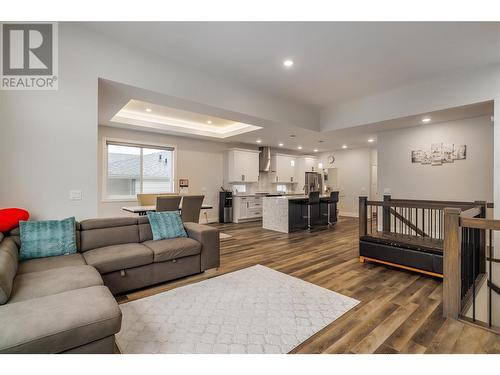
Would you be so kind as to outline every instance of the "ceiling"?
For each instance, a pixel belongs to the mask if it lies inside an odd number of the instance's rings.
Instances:
[[[309,154],[316,152],[326,152],[341,149],[344,144],[349,148],[355,148],[373,146],[377,141],[377,134],[382,131],[422,125],[422,118],[430,117],[430,124],[489,115],[493,115],[493,102],[484,102],[376,123],[340,130],[319,132],[294,126],[272,123],[267,120],[200,104],[112,81],[99,79],[99,124],[114,127],[168,134],[214,140],[213,136],[199,132],[188,131],[184,128],[172,126],[180,122],[187,122],[194,126],[205,127],[206,121],[211,120],[215,128],[223,129],[234,124],[248,124],[258,127],[257,129],[223,137],[217,137],[217,141],[251,144],[279,148],[279,144],[283,143],[282,149],[297,154]],[[144,115],[150,115],[144,109],[152,108],[151,114],[157,114],[167,119],[163,122],[149,121],[146,117],[141,117],[142,121],[130,121],[116,117],[125,107]],[[373,142],[367,141],[373,138]]]
[[[300,101],[316,108],[394,88],[441,75],[454,73],[500,62],[500,23],[476,22],[104,22],[100,23],[92,22],[85,26],[136,48],[147,51],[215,75],[237,81],[260,90]],[[281,63],[287,58],[295,60],[292,68],[285,69]]]
[[[153,130],[159,130],[191,135],[197,135],[216,138],[225,138],[261,129],[261,127],[207,115],[195,112],[187,111],[152,103],[134,99],[130,99],[110,120],[112,122],[147,127]]]

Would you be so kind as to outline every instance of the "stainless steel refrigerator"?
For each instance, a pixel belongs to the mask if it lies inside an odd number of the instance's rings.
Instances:
[[[307,196],[310,192],[317,191],[322,192],[322,181],[321,174],[316,172],[305,172],[305,193]]]

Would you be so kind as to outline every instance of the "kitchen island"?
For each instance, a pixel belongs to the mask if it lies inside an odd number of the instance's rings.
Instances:
[[[308,196],[304,195],[296,195],[294,196],[271,196],[262,198],[262,204],[263,228],[284,233],[289,233],[295,230],[302,230],[307,229],[308,223],[307,217],[308,213],[308,205],[307,207]],[[319,205],[311,206],[311,221],[312,225],[328,225],[328,222],[332,223],[336,222],[336,203],[332,203],[330,209],[330,220],[328,220],[328,206],[327,201],[331,198],[328,196],[321,196]]]

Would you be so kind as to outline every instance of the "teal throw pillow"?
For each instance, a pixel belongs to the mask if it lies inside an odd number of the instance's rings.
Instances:
[[[49,257],[69,254],[73,254],[77,252],[76,239],[76,222],[74,216],[63,220],[33,221],[20,221],[20,237],[21,241],[20,260]]]
[[[178,211],[172,211],[156,212],[148,211],[147,214],[150,224],[153,236],[153,240],[158,240],[181,237],[187,237],[187,234],[184,228],[181,217]]]

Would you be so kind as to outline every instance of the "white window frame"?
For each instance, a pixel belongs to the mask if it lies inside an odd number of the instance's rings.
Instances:
[[[288,192],[288,187],[286,183],[279,183],[281,184],[277,184],[276,187],[277,192],[289,193]],[[284,187],[284,191],[283,189]]]
[[[177,145],[151,142],[146,142],[128,139],[106,137],[102,137],[102,167],[101,202],[136,202],[138,197],[123,198],[121,197],[117,198],[109,197],[107,191],[108,169],[108,156],[107,147],[108,143],[112,143],[121,144],[125,146],[148,148],[156,148],[173,149],[173,160],[172,164],[173,168],[172,178],[173,186],[173,193],[177,193]],[[141,192],[143,187],[142,174],[142,161],[140,166],[141,182]]]
[[[238,193],[246,193],[247,186],[245,186],[247,185],[243,183],[241,184],[233,184],[232,187],[232,191],[235,192],[235,190],[238,190]]]

